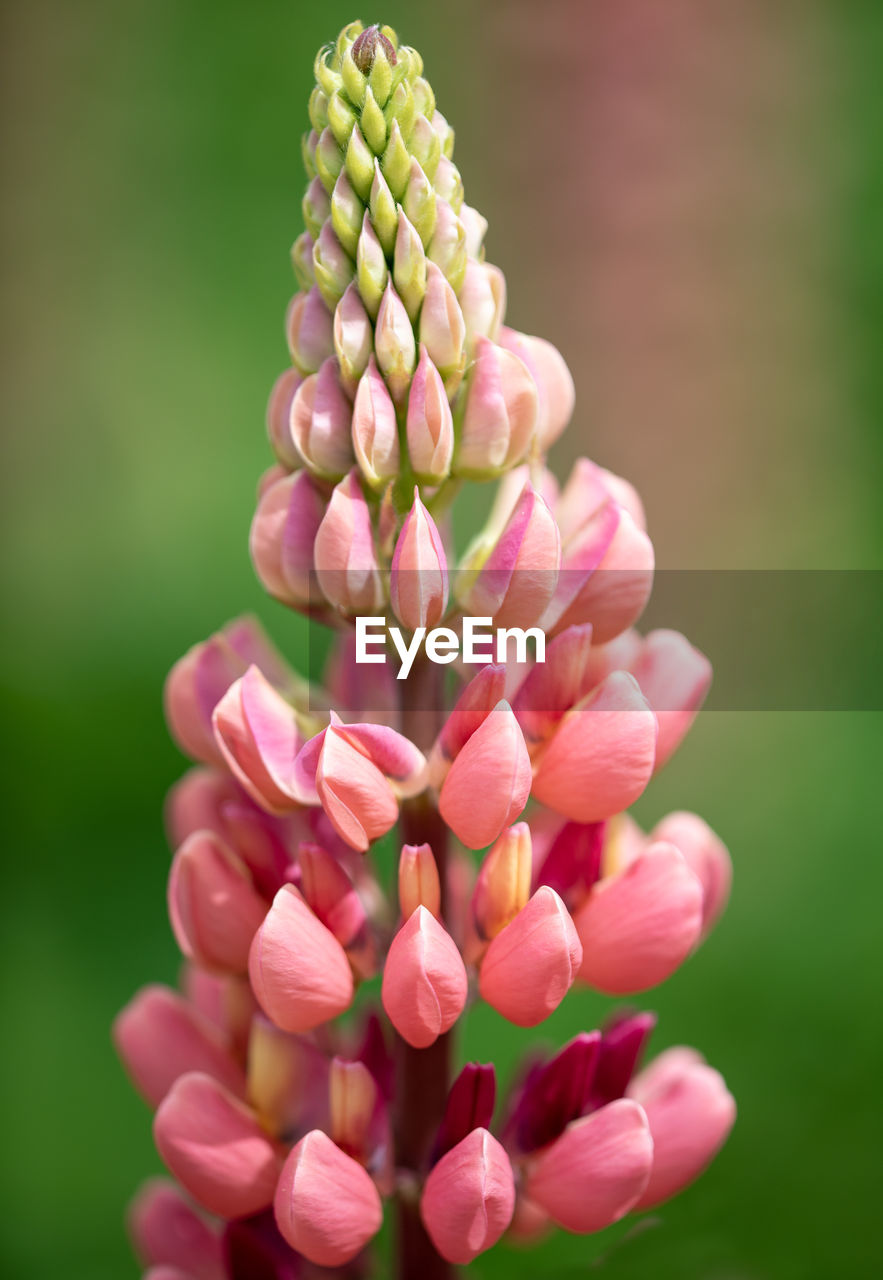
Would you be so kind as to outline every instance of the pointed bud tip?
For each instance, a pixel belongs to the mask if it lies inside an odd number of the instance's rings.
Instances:
[[[378,46],[382,49],[390,65],[394,67],[397,63],[397,57],[394,47],[391,42],[381,31],[379,24],[374,24],[366,29],[357,37],[352,46],[351,51],[354,62],[363,75],[369,75],[377,55]]]

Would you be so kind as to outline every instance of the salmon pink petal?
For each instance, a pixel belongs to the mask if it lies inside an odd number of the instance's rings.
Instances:
[[[365,852],[372,840],[386,833],[398,818],[398,805],[389,783],[377,766],[351,743],[345,735],[332,726],[326,731],[316,774],[316,789],[325,812],[340,837],[355,850]]]
[[[216,740],[227,764],[237,781],[259,806],[272,813],[279,813],[295,807],[299,803],[293,792],[292,779],[294,760],[302,742],[293,709],[265,679],[256,667],[251,667],[241,679],[232,684],[214,710],[212,721]]]
[[[465,1265],[497,1242],[512,1220],[515,1204],[514,1178],[509,1158],[500,1143],[484,1128],[476,1128],[443,1156],[431,1171],[424,1187],[420,1208],[421,1218],[437,1251],[450,1263]]]
[[[644,641],[637,660],[629,667],[648,702],[656,713],[659,725],[655,768],[659,769],[671,758],[690,728],[706,696],[712,680],[712,668],[707,658],[678,632],[667,630],[658,630],[649,634]]]
[[[175,854],[168,883],[168,902],[170,918],[177,942],[186,957],[210,969],[245,974],[252,938],[266,915],[267,903],[255,888],[250,872],[242,861],[227,845],[211,832],[203,831],[192,834]]]
[[[675,812],[663,819],[651,833],[651,840],[668,842],[677,847],[702,884],[703,894],[702,937],[706,937],[722,913],[728,901],[732,878],[732,865],[729,853],[722,841],[699,816],[686,812]]]
[[[554,890],[543,885],[510,924],[491,941],[481,966],[479,988],[482,997],[511,1022],[524,1027],[537,1025],[557,1008],[572,984],[582,961],[582,948],[573,922],[565,906]]]
[[[399,1034],[414,1048],[426,1048],[454,1024],[464,1008],[467,994],[467,976],[461,955],[450,935],[428,910],[421,904],[394,937],[387,956],[382,983],[382,1001],[386,1012]]]
[[[285,1162],[275,1195],[274,1210],[279,1229],[288,1243],[311,1262],[322,1267],[339,1267],[355,1257],[379,1230],[382,1220],[382,1207],[378,1192],[368,1173],[358,1162],[343,1152],[322,1130],[312,1130],[295,1145]]]
[[[390,600],[397,618],[412,631],[422,627],[432,628],[440,622],[447,608],[448,596],[447,560],[438,530],[431,516],[419,498],[419,489],[415,487],[413,505],[405,520],[395,548],[390,575]]]
[[[439,809],[445,821],[464,844],[473,849],[481,848],[492,843],[505,827],[515,821],[523,809],[530,793],[531,777],[530,762],[522,732],[508,703],[502,700],[482,722],[458,754],[441,787]]]
[[[161,1266],[179,1268],[195,1280],[226,1280],[220,1236],[197,1211],[177,1187],[166,1179],[156,1178],[148,1181],[140,1190],[130,1206],[127,1217],[129,1231],[136,1253],[143,1264],[154,1267]]]

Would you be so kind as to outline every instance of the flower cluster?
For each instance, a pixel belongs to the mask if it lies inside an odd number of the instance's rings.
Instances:
[[[364,1276],[386,1198],[398,1204],[403,1277],[470,1261],[505,1235],[530,1240],[552,1226],[588,1233],[667,1199],[703,1171],[730,1132],[735,1106],[721,1078],[693,1049],[669,1049],[639,1070],[654,1016],[627,1011],[544,1057],[532,1050],[498,1108],[494,1066],[468,1062],[452,1080],[452,1032],[469,1002],[479,998],[519,1028],[541,1025],[577,983],[614,997],[639,993],[667,979],[711,930],[729,896],[730,856],[700,817],[674,812],[646,835],[627,812],[686,734],[712,679],[709,663],[679,633],[634,631],[652,586],[653,555],[639,498],[627,482],[582,458],[561,490],[544,459],[574,410],[574,386],[562,357],[549,343],[504,326],[505,278],[483,257],[484,219],[465,203],[449,125],[437,109],[418,54],[387,29],[353,24],[317,57],[304,154],[309,180],[293,262],[300,286],[285,321],[292,362],[271,393],[267,427],[277,462],[261,483],[250,543],[256,571],[271,595],[335,629],[324,688],[297,676],[253,619],[238,619],[180,659],[166,682],[166,715],[173,738],[196,763],[169,795],[169,919],[185,961],[181,991],[147,986],[117,1017],[114,1040],[134,1083],[155,1110],[155,1143],[175,1182],[150,1181],[132,1204],[130,1232],[152,1280],[290,1280],[322,1267]],[[541,628],[546,657],[430,670],[423,658],[401,683],[387,665],[358,666],[351,623],[365,613],[394,619],[409,632],[481,614],[500,627]],[[481,533],[455,563],[449,506],[462,482],[495,480],[498,492]],[[458,681],[452,706],[443,702],[445,671]]]

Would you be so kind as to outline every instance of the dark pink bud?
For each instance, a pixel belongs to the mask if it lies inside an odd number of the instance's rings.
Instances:
[[[529,1073],[516,1104],[509,1127],[520,1151],[530,1152],[545,1146],[559,1136],[571,1121],[578,1119],[588,1109],[593,1081],[599,1057],[601,1034],[597,1032],[579,1034],[547,1063],[536,1067]]]
[[[467,1063],[460,1072],[450,1089],[434,1149],[434,1159],[439,1159],[477,1128],[489,1129],[494,1110],[496,1091],[496,1078],[493,1064]]]

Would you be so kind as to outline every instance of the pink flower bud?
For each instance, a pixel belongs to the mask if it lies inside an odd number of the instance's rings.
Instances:
[[[187,771],[169,791],[165,811],[165,825],[169,844],[173,850],[196,830],[207,829],[224,839],[226,833],[226,826],[221,814],[222,805],[229,802],[237,802],[243,799],[241,791],[226,771],[205,767],[195,767]]]
[[[675,846],[662,842],[651,845],[622,871],[598,881],[574,920],[584,947],[580,978],[607,994],[620,995],[644,990],[665,980],[677,968],[695,946],[701,931],[703,896],[701,883]]]
[[[130,1206],[128,1213],[128,1227],[135,1251],[143,1265],[178,1268],[194,1280],[225,1280],[226,1273],[220,1236],[193,1207],[177,1187],[166,1179],[154,1178],[144,1184]]]
[[[333,310],[345,291],[354,274],[354,267],[351,259],[342,246],[333,228],[330,219],[324,222],[313,248],[313,272],[316,284],[327,306]]]
[[[653,770],[656,741],[656,718],[633,678],[623,672],[614,672],[580,704],[565,716],[539,761],[532,792],[538,801],[579,822],[595,822],[617,813],[631,805],[645,789]]]
[[[561,552],[558,529],[551,511],[529,483],[525,488],[501,535],[482,566],[466,597],[465,608],[473,616],[491,616],[498,627],[529,627],[536,623],[545,611],[555,591]]]
[[[477,259],[480,255],[488,224],[486,219],[474,208],[464,203],[459,210],[459,218],[466,232],[466,246],[468,257]]]
[[[160,1105],[155,1117],[153,1129],[156,1145],[164,1162],[175,1177],[204,1208],[224,1218],[237,1218],[257,1213],[272,1204],[280,1165],[274,1146],[261,1128],[252,1112],[209,1076],[198,1073],[191,1073],[179,1078]]]
[[[515,1190],[512,1169],[505,1150],[486,1128],[477,1128],[442,1157],[429,1174],[422,1194],[420,1210],[422,1220],[437,1251],[451,1263],[465,1265],[498,1242],[511,1221],[515,1205]]]
[[[178,1077],[191,1071],[199,1071],[212,1076],[237,1095],[244,1096],[245,1084],[243,1073],[228,1051],[223,1038],[214,1027],[177,993],[159,984],[142,988],[117,1016],[112,1030],[115,1047],[137,1089],[153,1107],[157,1106]]]
[[[696,1178],[708,1165],[723,1145],[735,1120],[736,1105],[720,1074],[709,1066],[693,1051],[676,1048],[662,1054],[634,1079],[629,1087],[629,1095],[641,1105],[646,1113],[653,1141],[653,1163],[650,1179],[636,1206],[640,1210],[652,1208],[673,1196]]]
[[[233,973],[243,973],[247,970],[249,948],[254,934],[266,914],[267,904],[256,891],[248,868],[227,845],[211,832],[194,832],[175,853],[168,884],[168,906],[176,941],[186,957],[208,968]]]
[[[517,355],[527,367],[538,390],[538,411],[536,429],[536,442],[538,451],[544,454],[564,431],[572,415],[575,402],[575,389],[571,374],[560,352],[548,341],[503,327],[499,335],[499,344]]]
[[[507,469],[524,457],[535,429],[537,416],[537,391],[529,372],[518,357],[482,337],[477,340],[475,362],[470,375],[458,452],[454,461],[457,473],[478,479],[484,479]]]
[[[297,806],[300,801],[292,780],[293,765],[302,742],[294,710],[263,676],[257,667],[250,667],[244,676],[233,684],[215,708],[212,721],[216,740],[227,764],[239,783],[259,806],[271,813],[284,812]]]
[[[303,376],[297,369],[291,368],[283,372],[277,379],[272,389],[268,403],[266,418],[268,436],[275,455],[284,468],[290,472],[300,466],[300,458],[292,440],[290,427],[291,409],[294,397],[303,380]]]
[[[278,479],[265,490],[260,499],[250,530],[250,552],[256,574],[267,591],[277,599],[293,608],[307,605],[319,594],[312,584],[313,551],[316,535],[327,506],[327,500],[308,472],[302,470]]]
[[[283,1030],[298,1033],[308,1031],[337,1016],[349,1007],[353,996],[353,978],[345,952],[336,938],[308,907],[296,889],[287,884],[279,890],[263,923],[253,939],[249,960],[249,974],[255,995],[264,1012]]]
[[[383,295],[378,312],[374,340],[377,363],[385,379],[394,400],[399,403],[405,399],[416,362],[416,343],[412,326],[406,310],[393,285],[389,281]]]
[[[368,1136],[378,1099],[378,1090],[375,1080],[365,1065],[358,1061],[348,1061],[335,1057],[331,1064],[329,1079],[330,1117],[330,1135],[334,1143],[346,1152],[358,1158],[364,1154]]]
[[[341,382],[349,394],[353,395],[359,379],[366,369],[373,347],[373,326],[360,297],[356,283],[350,283],[335,310],[333,328],[334,346],[339,366]]]
[[[481,966],[479,988],[482,997],[507,1019],[520,1027],[536,1026],[558,1007],[572,984],[582,961],[582,948],[571,917],[558,895],[550,887],[542,886],[510,924],[491,940]]]
[[[570,625],[592,623],[595,644],[604,644],[634,624],[643,611],[651,592],[655,562],[652,543],[625,509],[611,501],[563,544],[559,590],[547,616],[546,627],[556,634]]]
[[[591,654],[592,627],[588,624],[581,627],[570,627],[546,645],[545,663],[535,665],[520,686],[513,701],[513,708],[531,749],[544,743],[554,733],[564,714],[574,706],[591,686],[587,678]]]
[[[453,1026],[465,1006],[467,991],[467,976],[461,955],[449,934],[428,910],[421,904],[394,937],[389,949],[383,975],[382,1000],[385,1011],[399,1034],[415,1049],[426,1048]]]
[[[403,919],[407,921],[421,905],[436,918],[440,915],[441,892],[438,869],[430,844],[414,845],[405,844],[402,849],[398,872],[398,891],[400,908]]]
[[[434,786],[440,786],[453,761],[465,744],[503,697],[505,684],[505,666],[490,664],[478,672],[462,691],[453,709],[448,716],[433,748],[430,761],[430,775]]]
[[[336,357],[329,357],[323,363],[318,373],[309,375],[297,390],[293,401],[291,413],[291,434],[298,451],[307,467],[315,474],[327,479],[336,479],[343,475],[352,464],[351,427],[351,407],[339,383]]]
[[[286,330],[289,349],[293,360],[303,374],[308,374],[317,371],[325,359],[334,354],[332,317],[317,287],[313,286],[308,292],[296,294],[289,305],[286,321]]]
[[[527,823],[520,822],[503,831],[484,858],[476,883],[472,900],[473,917],[480,936],[486,939],[492,939],[515,918],[526,905],[530,896],[532,865],[531,832]]]
[[[357,461],[364,477],[373,488],[381,488],[399,473],[400,463],[398,431],[395,407],[372,354],[365,372],[358,383],[352,417],[352,438]]]
[[[478,338],[486,338],[495,341],[499,333],[506,306],[506,284],[504,274],[495,266],[470,258],[467,262],[464,282],[459,294],[459,299],[465,321],[467,347],[472,348]]]
[[[445,778],[439,797],[439,809],[444,820],[467,847],[475,849],[487,846],[519,816],[527,801],[531,784],[530,761],[521,731],[508,703],[502,700],[486,717],[461,749]]]
[[[314,547],[315,568],[321,588],[328,600],[340,610],[353,613],[374,613],[383,605],[383,583],[375,555],[370,512],[359,483],[357,471],[353,470],[335,488],[316,536]]]
[[[394,253],[393,278],[395,286],[412,323],[416,321],[426,290],[426,256],[420,236],[404,210],[400,207]]]
[[[463,286],[467,263],[467,239],[465,227],[449,204],[443,200],[438,200],[436,206],[436,221],[432,239],[428,247],[428,256],[439,268],[450,282],[455,293]]]
[[[660,769],[672,756],[691,726],[711,684],[712,672],[710,661],[679,633],[671,630],[656,630],[645,638],[636,661],[629,667],[645,697],[656,713],[659,726],[656,754],[656,770]]]
[[[301,871],[301,890],[308,905],[318,918],[333,934],[345,949],[354,944],[366,926],[367,918],[364,906],[345,870],[325,849],[315,844],[300,844],[298,852],[298,861]]]
[[[648,1182],[653,1159],[653,1144],[646,1115],[640,1106],[629,1100],[621,1099],[571,1123],[557,1140],[540,1154],[529,1170],[525,1185],[525,1194],[549,1214],[553,1221],[568,1230],[583,1233],[598,1231],[622,1218],[638,1201]]]
[[[223,633],[218,633],[208,640],[192,647],[172,668],[165,683],[164,694],[165,715],[170,732],[180,749],[193,758],[211,763],[221,763],[222,758],[212,732],[212,712],[230,686],[244,671],[247,665],[235,651]]]
[[[420,499],[419,488],[415,486],[413,505],[404,522],[396,544],[390,575],[390,601],[397,618],[412,631],[420,627],[432,628],[440,622],[446,610],[448,601],[448,581],[446,556],[436,524]]]
[[[436,484],[448,477],[454,446],[454,432],[452,414],[441,375],[429,357],[425,346],[421,341],[419,359],[409,392],[407,416],[407,437],[409,458],[415,474],[425,483]]]
[[[702,924],[702,938],[708,934],[722,913],[729,898],[732,876],[732,866],[729,853],[723,843],[703,820],[695,814],[684,812],[673,812],[656,825],[650,837],[653,842],[662,841],[672,844],[680,851],[691,870],[699,878],[703,891]]]
[[[318,1266],[339,1267],[355,1257],[379,1230],[382,1220],[382,1207],[378,1192],[368,1173],[357,1161],[339,1149],[323,1131],[314,1128],[295,1145],[285,1162],[275,1196],[274,1209],[278,1228],[290,1246]]]
[[[426,291],[419,319],[419,338],[430,359],[446,382],[453,388],[457,383],[464,367],[466,331],[462,310],[453,289],[443,273],[435,263],[427,262]]]

